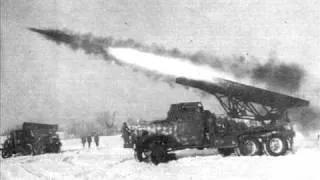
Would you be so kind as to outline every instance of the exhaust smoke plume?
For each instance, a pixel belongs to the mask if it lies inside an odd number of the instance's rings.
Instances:
[[[164,57],[152,54],[153,53],[146,53],[132,49],[128,48],[109,48],[109,53],[113,55],[117,59],[122,62],[143,68],[149,70],[163,74],[171,76],[177,77],[181,76],[199,80],[212,81],[214,77],[227,78],[228,80],[228,75],[221,72],[213,71],[209,66],[205,66],[195,65],[189,62],[182,59],[176,58]]]
[[[306,136],[312,136],[316,133],[320,133],[320,112],[319,108],[311,106],[312,107],[305,107],[297,109],[295,109],[290,111],[291,117],[291,119],[296,126],[297,130]]]
[[[299,89],[300,83],[302,80],[304,75],[304,71],[297,65],[293,64],[288,65],[284,64],[276,64],[274,59],[270,58],[268,62],[253,69],[252,74],[252,78],[257,81],[261,81],[266,83],[269,89],[270,88],[281,88],[290,91],[288,92],[293,92]]]
[[[144,55],[157,57],[164,61],[166,57],[170,64],[162,64],[170,68],[171,64],[176,60],[183,64],[190,63],[189,67],[196,65],[201,66],[199,69],[203,68],[206,71],[211,68],[213,77],[222,76],[226,79],[249,79],[255,83],[264,83],[268,89],[289,92],[296,92],[299,88],[305,72],[295,64],[291,64],[277,63],[272,57],[266,64],[262,64],[257,61],[253,61],[247,62],[246,58],[242,56],[230,58],[221,58],[202,52],[198,52],[193,54],[183,53],[176,48],[169,50],[161,46],[155,45],[148,46],[137,42],[131,39],[123,40],[116,39],[112,37],[96,37],[90,34],[76,34],[67,30],[41,29],[29,28],[29,30],[42,34],[46,38],[55,42],[58,44],[64,44],[75,50],[80,49],[84,50],[87,54],[101,55],[106,61],[113,61],[119,65],[123,65],[132,64],[137,65],[136,62],[126,62],[116,56],[132,53],[141,57]],[[150,67],[142,67],[141,63],[136,70],[141,71],[148,75],[149,77],[157,79],[164,76],[164,80],[168,80],[167,76],[184,76],[184,74],[177,74],[178,72],[167,74],[156,69],[149,69]],[[196,77],[187,76],[187,77],[200,79],[205,80],[209,77],[202,76],[197,70],[193,73],[197,74]],[[138,51],[144,54],[142,55],[138,55]],[[233,76],[226,77],[228,73]],[[177,65],[175,71],[179,71],[178,70]],[[218,73],[213,73],[214,71]]]
[[[153,80],[157,80],[166,81],[172,88],[176,84],[173,77],[182,76],[194,79],[212,81],[214,77],[219,77],[236,81],[243,80],[250,80],[254,83],[264,83],[268,89],[273,90],[287,92],[294,92],[298,91],[304,76],[304,70],[300,68],[295,64],[290,64],[280,63],[275,57],[270,57],[267,63],[262,64],[253,57],[249,60],[242,56],[229,58],[220,58],[204,52],[199,52],[192,54],[183,53],[176,49],[169,50],[163,47],[154,44],[149,46],[136,42],[131,39],[125,40],[121,40],[110,37],[96,37],[90,34],[76,34],[67,30],[60,30],[48,29],[44,30],[32,28],[28,30],[39,33],[49,40],[51,40],[59,44],[64,44],[74,50],[82,49],[85,53],[102,56],[104,60],[116,63],[121,66],[132,66],[133,71],[138,71],[143,73]],[[319,121],[320,113],[311,108],[306,108],[300,112],[295,110],[291,119],[297,124],[301,131],[306,132],[319,128],[320,124]]]

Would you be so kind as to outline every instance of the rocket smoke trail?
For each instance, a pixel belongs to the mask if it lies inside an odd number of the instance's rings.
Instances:
[[[246,59],[242,56],[238,57],[222,59],[212,55],[202,52],[198,52],[193,54],[183,53],[176,49],[169,50],[157,45],[148,46],[137,42],[131,39],[123,40],[116,39],[110,36],[108,37],[96,37],[90,34],[77,34],[67,30],[45,29],[41,29],[29,28],[29,30],[39,33],[49,40],[51,40],[59,44],[64,44],[75,50],[82,49],[88,54],[93,54],[102,56],[106,61],[113,61],[119,65],[137,65],[137,62],[125,62],[122,58],[128,59],[128,57],[122,57],[126,54],[140,54],[140,57],[157,56],[159,61],[171,60],[171,64],[162,64],[166,66],[165,69],[173,66],[174,60],[178,60],[188,67],[199,67],[195,71],[196,76],[204,76],[200,74],[203,68],[207,72],[212,71],[212,76],[217,76],[223,72],[223,78],[228,78],[227,74],[229,74],[229,79],[233,77],[250,79],[252,81],[266,84],[267,88],[274,90],[278,90],[288,92],[293,92],[298,91],[305,72],[295,64],[289,64],[279,63],[272,58],[265,64],[261,64],[258,62],[254,62],[250,64],[246,63]],[[150,77],[155,78],[171,76],[185,76],[184,72],[179,72],[183,74],[168,72],[162,72],[149,67],[140,68],[139,64],[137,70],[142,71]],[[178,67],[174,70],[178,71]]]
[[[304,76],[304,71],[295,64],[288,64],[280,63],[274,58],[270,58],[268,62],[260,65],[259,61],[248,63],[244,57],[224,58],[220,58],[203,52],[199,52],[192,54],[183,53],[176,49],[169,50],[163,47],[156,45],[148,46],[137,42],[131,39],[123,40],[116,39],[112,37],[96,37],[90,34],[77,34],[67,30],[41,29],[29,28],[29,30],[40,34],[49,40],[53,41],[58,44],[64,44],[74,50],[82,49],[85,53],[101,56],[105,61],[112,61],[121,66],[129,65],[136,71],[144,73],[150,78],[165,81],[171,86],[174,86],[174,79],[171,77],[182,76],[189,78],[211,81],[213,77],[221,77],[225,79],[234,79],[238,76],[238,80],[248,79],[254,82],[264,83],[268,89],[287,92],[293,92],[298,91],[302,80]],[[320,116],[318,112],[310,108],[306,108],[303,112],[308,112],[302,117],[298,117],[299,112],[295,114],[293,118],[298,120],[295,123],[299,124],[305,132],[320,127],[319,121],[317,120]]]

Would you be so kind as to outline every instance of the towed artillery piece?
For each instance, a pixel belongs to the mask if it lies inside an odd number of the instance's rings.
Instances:
[[[233,153],[244,156],[250,156],[268,154],[266,155],[278,156],[283,155],[292,150],[295,133],[290,122],[287,109],[299,107],[308,106],[309,102],[305,100],[266,90],[222,79],[217,79],[213,82],[209,82],[194,80],[183,78],[177,78],[176,83],[185,86],[199,89],[215,96],[218,101],[226,112],[225,117],[217,117],[216,114],[204,109],[201,102],[191,102],[172,104],[166,118],[167,119],[147,122],[141,122],[135,125],[128,125],[124,123],[122,134],[124,141],[124,148],[134,148],[135,157],[139,161],[151,161],[155,164],[168,161],[172,155],[168,152],[190,148],[195,148],[199,149],[208,148],[216,148],[221,155],[227,156]]]
[[[14,155],[36,155],[46,153],[56,153],[60,152],[62,143],[61,142],[58,133],[57,135],[58,125],[24,122],[22,128],[22,129],[15,130],[11,131],[3,145],[2,152],[2,158],[8,158]]]

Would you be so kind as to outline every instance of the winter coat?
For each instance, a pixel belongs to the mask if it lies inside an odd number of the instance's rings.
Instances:
[[[100,136],[96,135],[94,136],[94,140],[96,143],[99,142],[99,137]]]
[[[83,145],[84,144],[86,143],[86,137],[82,136],[84,137],[81,137],[81,141]]]
[[[89,144],[90,143],[92,142],[92,137],[91,136],[87,136],[87,140]]]

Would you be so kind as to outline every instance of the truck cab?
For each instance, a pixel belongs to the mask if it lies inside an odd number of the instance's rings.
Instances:
[[[205,132],[203,118],[204,115],[203,106],[201,102],[190,102],[186,103],[172,104],[168,113],[167,119],[175,122],[176,131],[175,132],[175,137],[179,143],[183,146],[199,146],[203,145],[205,137]]]

